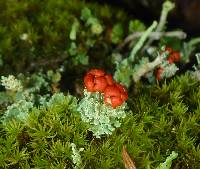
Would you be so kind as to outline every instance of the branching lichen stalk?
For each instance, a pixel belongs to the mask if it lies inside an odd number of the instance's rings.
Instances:
[[[134,48],[133,48],[129,57],[123,60],[119,63],[117,63],[116,70],[114,75],[114,79],[119,82],[124,84],[127,87],[129,87],[131,82],[131,78],[133,74],[133,70],[132,65],[135,60],[135,56],[137,52],[141,49],[145,41],[151,32],[156,28],[158,22],[154,21],[151,26],[147,29],[137,43]]]
[[[133,48],[129,57],[129,58],[132,63],[135,59],[135,56],[138,51],[140,50],[144,43],[147,38],[156,27],[157,25],[157,21],[154,21],[152,25],[146,30],[148,31],[145,31],[143,35],[139,40],[135,47]]]
[[[163,30],[166,23],[168,14],[175,6],[175,4],[169,1],[166,1],[163,5],[163,7],[160,18],[158,25],[156,29],[156,32],[159,32]]]
[[[142,65],[138,71],[133,75],[134,82],[138,82],[141,78],[143,76],[147,73],[151,71],[156,67],[162,63],[163,59],[162,57],[158,56],[153,62],[149,62],[147,63]]]
[[[175,37],[179,39],[184,39],[188,36],[187,35],[185,32],[181,31],[171,31],[167,32],[150,32],[152,33],[148,36],[151,38],[155,38],[153,39],[158,40],[162,37]],[[123,42],[124,43],[122,43],[116,48],[119,50],[120,50],[127,44],[140,37],[145,33],[143,32],[135,32],[127,36]]]
[[[168,14],[175,6],[175,4],[169,1],[167,1],[163,3],[163,6],[160,18],[158,25],[156,29],[156,32],[160,32],[164,29],[167,19]],[[144,51],[148,48],[155,39],[155,38],[152,37],[147,43],[144,47],[143,50]]]

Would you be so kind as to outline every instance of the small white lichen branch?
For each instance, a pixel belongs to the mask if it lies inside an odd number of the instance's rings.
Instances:
[[[71,155],[73,163],[75,166],[74,168],[76,169],[79,168],[82,162],[80,152],[81,152],[85,149],[83,148],[78,149],[80,150],[77,149],[75,144],[73,143],[70,144],[72,148],[72,155]]]
[[[141,66],[137,71],[137,72],[133,74],[133,79],[135,83],[139,81],[141,78],[143,76],[149,72],[153,70],[163,62],[164,57],[163,57],[160,55],[158,55],[158,56],[154,61],[145,63],[146,64],[141,65]]]
[[[19,82],[19,80],[14,77],[16,76],[11,75],[7,76],[9,77],[1,76],[1,85],[5,87],[6,90],[15,91],[13,92],[21,91],[23,88],[21,82],[20,80]]]

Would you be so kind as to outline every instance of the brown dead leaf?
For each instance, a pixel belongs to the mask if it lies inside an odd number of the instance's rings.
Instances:
[[[124,163],[126,169],[136,169],[136,167],[133,160],[131,158],[127,152],[125,146],[123,146],[122,151],[122,156]]]

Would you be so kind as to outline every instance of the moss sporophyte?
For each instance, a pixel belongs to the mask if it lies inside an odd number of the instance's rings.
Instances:
[[[78,109],[81,115],[82,120],[90,124],[90,129],[96,137],[100,137],[100,135],[105,134],[111,134],[115,127],[120,127],[120,120],[126,116],[125,110],[126,106],[125,102],[128,98],[128,94],[124,86],[114,81],[111,75],[107,74],[101,69],[92,69],[85,74],[84,80],[84,84],[85,88],[84,92],[84,96],[79,103]]]

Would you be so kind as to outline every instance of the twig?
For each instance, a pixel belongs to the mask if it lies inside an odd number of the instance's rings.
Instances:
[[[60,58],[62,57],[58,58],[60,57],[51,59],[47,60],[49,59],[43,59],[35,61],[37,62],[32,62],[27,69],[28,72],[33,70],[34,68],[41,67],[46,66],[44,67],[48,66],[52,66],[52,67],[59,63],[64,61],[67,57],[68,56],[63,56],[65,57]]]
[[[133,160],[131,158],[127,152],[125,146],[123,146],[122,151],[122,158],[126,169],[136,169],[136,167]]]
[[[152,33],[148,36],[151,38],[154,38],[155,40],[159,40],[160,38],[164,36],[165,37],[176,37],[180,39],[184,39],[188,36],[187,35],[185,32],[181,31],[171,31],[167,32],[150,32]],[[136,39],[140,37],[145,33],[143,32],[135,32],[127,36],[123,42],[117,47],[117,50],[121,50],[125,45]]]

